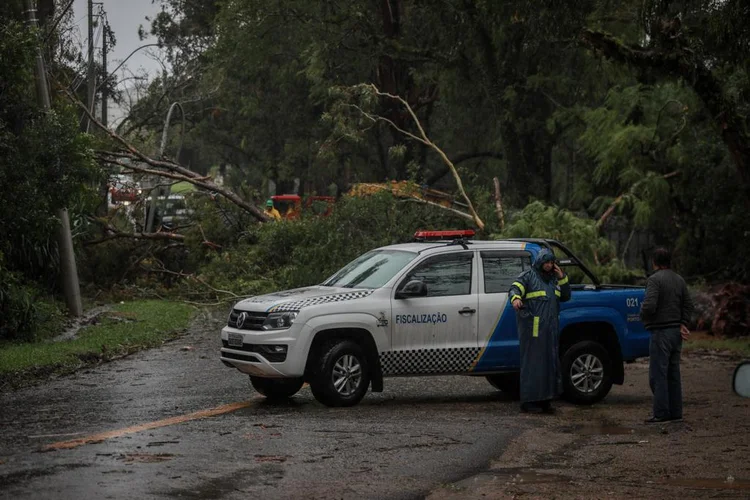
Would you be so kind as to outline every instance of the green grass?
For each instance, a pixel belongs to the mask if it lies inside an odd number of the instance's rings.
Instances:
[[[683,344],[683,349],[685,352],[708,351],[729,351],[731,354],[744,357],[750,357],[750,338],[735,338],[731,339],[719,338],[707,338],[703,338],[691,339]]]
[[[0,382],[23,378],[35,375],[45,375],[53,373],[68,373],[80,367],[130,353],[145,348],[161,345],[164,341],[175,338],[187,327],[194,310],[191,306],[181,303],[153,300],[142,300],[116,305],[110,313],[106,313],[99,324],[85,327],[79,331],[75,339],[61,342],[43,342],[5,345],[0,348]]]

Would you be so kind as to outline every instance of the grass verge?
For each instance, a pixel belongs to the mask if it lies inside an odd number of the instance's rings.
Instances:
[[[706,351],[715,352],[722,354],[739,357],[750,357],[750,338],[734,338],[730,339],[710,337],[701,337],[699,338],[691,339],[683,344],[683,351],[693,353],[698,353]]]
[[[180,335],[188,325],[195,308],[181,303],[153,300],[140,300],[117,305],[111,312],[104,314],[98,324],[82,328],[73,340],[57,342],[44,342],[21,344],[8,344],[0,347],[0,387],[23,385],[49,375],[71,373],[79,368],[126,355],[142,349],[157,346]]]

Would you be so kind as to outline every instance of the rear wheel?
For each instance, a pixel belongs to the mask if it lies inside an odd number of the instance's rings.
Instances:
[[[510,395],[515,400],[520,399],[520,373],[504,373],[502,374],[489,375],[485,377],[491,385],[497,389]]]
[[[360,345],[350,340],[331,341],[324,346],[310,381],[311,390],[316,399],[324,405],[334,407],[355,406],[365,395],[370,382],[370,372],[366,354]]]
[[[302,378],[273,379],[250,376],[250,380],[253,387],[257,392],[263,395],[270,400],[280,400],[288,398],[297,393],[301,388],[304,382]]]
[[[603,399],[609,392],[613,383],[613,364],[605,347],[595,341],[581,341],[571,346],[565,353],[562,360],[562,371],[564,390],[563,397],[570,402],[578,404],[593,404]]]

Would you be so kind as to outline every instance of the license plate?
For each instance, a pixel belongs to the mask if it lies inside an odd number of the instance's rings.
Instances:
[[[228,336],[228,345],[234,347],[242,347],[243,343],[243,336],[242,334],[234,333],[229,333]]]

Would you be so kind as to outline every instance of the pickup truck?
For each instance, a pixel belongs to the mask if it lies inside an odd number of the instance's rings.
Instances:
[[[572,284],[572,299],[561,304],[559,340],[565,399],[578,404],[593,404],[608,395],[612,385],[624,383],[624,363],[648,355],[649,336],[638,316],[644,293],[643,287],[601,284],[588,268],[563,245],[555,240],[535,239],[471,241],[472,232],[460,231],[417,232],[413,242],[382,247],[365,253],[319,285],[273,293],[242,300],[233,307],[221,335],[220,359],[224,364],[250,376],[251,385],[269,399],[290,398],[307,382],[316,400],[328,406],[355,406],[369,390],[381,392],[386,377],[442,375],[483,376],[495,388],[513,394],[518,394],[519,348],[515,315],[507,292],[520,273],[529,268],[538,252],[545,247],[555,252],[561,266],[578,268],[586,283]]]

